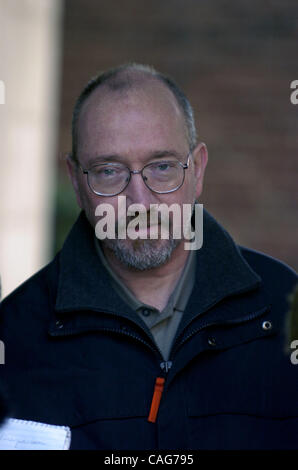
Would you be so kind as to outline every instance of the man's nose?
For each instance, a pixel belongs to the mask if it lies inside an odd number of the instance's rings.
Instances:
[[[156,203],[156,196],[158,195],[151,191],[146,185],[141,174],[142,173],[132,173],[131,176],[130,181],[124,193],[127,199],[127,205],[138,203],[139,204],[143,204],[148,211],[150,208],[150,204]]]

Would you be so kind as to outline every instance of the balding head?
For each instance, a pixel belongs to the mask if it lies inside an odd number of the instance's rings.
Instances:
[[[156,82],[157,81],[171,93],[182,114],[184,121],[188,143],[191,150],[195,148],[197,142],[197,138],[192,108],[184,93],[178,87],[173,80],[158,72],[151,66],[134,64],[126,64],[102,73],[93,78],[85,87],[77,100],[74,109],[72,123],[72,159],[77,162],[78,142],[78,131],[79,119],[82,109],[89,99],[92,94],[97,91],[99,97],[103,97],[109,95],[113,98],[126,95],[133,91],[142,90],[143,86],[150,87],[150,82]]]

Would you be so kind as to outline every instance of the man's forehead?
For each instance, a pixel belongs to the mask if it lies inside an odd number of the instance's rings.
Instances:
[[[187,130],[184,116],[175,97],[169,89],[157,80],[149,80],[141,86],[118,90],[111,90],[100,87],[93,92],[82,108],[78,124],[78,154],[84,155],[97,153],[118,153],[130,155],[134,153],[139,156],[148,154],[148,152],[157,149],[177,148],[180,152],[184,152],[187,141]]]
[[[171,90],[167,88],[165,84],[155,78],[150,78],[143,80],[138,80],[134,82],[129,82],[126,86],[110,87],[106,84],[100,86],[95,89],[82,105],[79,120],[80,125],[90,114],[94,115],[109,111],[116,111],[117,107],[124,106],[128,109],[139,106],[151,108],[155,105],[157,113],[161,113],[170,111],[176,115],[183,119],[182,111],[176,99]]]

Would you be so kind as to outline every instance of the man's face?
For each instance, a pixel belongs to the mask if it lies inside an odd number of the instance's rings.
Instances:
[[[123,92],[111,92],[99,87],[83,104],[78,123],[78,150],[77,157],[83,169],[89,169],[99,163],[110,162],[123,163],[132,170],[141,170],[147,163],[165,160],[169,152],[174,152],[181,163],[186,163],[189,148],[184,117],[175,99],[165,86],[154,80],[150,80],[142,86]],[[150,204],[170,204],[177,203],[182,207],[183,204],[192,204],[201,194],[204,171],[207,161],[207,148],[201,142],[192,153],[189,168],[185,170],[185,179],[183,185],[176,191],[166,194],[154,193],[146,186],[140,174],[132,175],[129,185],[120,195],[125,196],[127,206],[136,203],[142,204],[150,214]],[[147,269],[163,264],[170,256],[180,242],[176,239],[165,240],[160,238],[156,240],[144,239],[107,240],[103,241],[105,247],[111,249],[122,262],[130,267],[138,269]],[[84,211],[93,228],[99,219],[94,215],[98,204],[107,203],[113,205],[117,220],[118,208],[118,196],[98,196],[92,192],[88,185],[86,175],[68,161],[69,169],[79,205]]]

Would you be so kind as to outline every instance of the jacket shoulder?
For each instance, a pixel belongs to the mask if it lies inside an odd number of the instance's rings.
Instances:
[[[238,246],[243,257],[250,266],[261,278],[265,286],[271,291],[276,289],[280,294],[286,294],[292,291],[298,282],[298,276],[294,269],[285,263],[267,254],[242,246]]]

